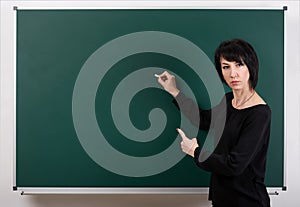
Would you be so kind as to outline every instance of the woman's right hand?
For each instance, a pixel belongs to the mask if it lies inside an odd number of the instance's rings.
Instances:
[[[179,94],[180,90],[177,88],[176,83],[175,76],[170,74],[170,73],[166,71],[158,75],[158,83],[169,93],[174,97],[175,97]]]

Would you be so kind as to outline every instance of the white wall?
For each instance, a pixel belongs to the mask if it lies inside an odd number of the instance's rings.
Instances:
[[[54,1],[45,2],[41,1],[9,1],[1,0],[1,60],[0,83],[0,113],[1,117],[0,121],[0,202],[1,206],[19,207],[56,207],[60,206],[69,207],[85,207],[96,206],[111,207],[122,206],[127,207],[140,206],[138,207],[149,206],[153,207],[160,206],[173,206],[198,207],[211,206],[207,199],[207,195],[44,195],[22,196],[17,193],[12,191],[13,181],[13,137],[14,133],[13,124],[13,105],[14,101],[13,86],[13,62],[14,18],[14,14],[12,7],[16,5],[20,7],[53,6],[101,6],[103,2],[68,1],[64,2]],[[286,13],[287,65],[286,78],[287,124],[286,129],[287,149],[286,178],[288,190],[282,193],[278,196],[271,196],[272,207],[280,207],[285,206],[292,207],[296,207],[300,206],[300,137],[299,129],[300,125],[300,57],[299,13],[300,7],[299,0],[293,1],[274,1],[262,0],[260,1],[201,1],[202,5],[212,6],[216,5],[223,6],[234,6],[267,7],[272,6],[281,7],[287,4],[288,10]],[[146,5],[163,4],[171,3],[167,1],[151,1]],[[134,5],[146,3],[141,1],[134,1]],[[119,2],[113,1],[118,5],[124,4],[124,1]],[[182,2],[177,1],[171,5],[177,4],[181,4]]]

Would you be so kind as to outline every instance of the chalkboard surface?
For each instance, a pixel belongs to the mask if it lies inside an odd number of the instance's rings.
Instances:
[[[191,136],[196,136],[202,144],[208,132],[198,131],[185,120],[172,102],[172,97],[162,90],[156,81],[154,74],[167,70],[176,75],[179,86],[188,94],[193,94],[201,108],[208,108],[215,104],[220,97],[214,97],[220,83],[213,68],[214,51],[222,40],[241,38],[251,43],[257,51],[260,62],[259,80],[257,91],[269,105],[272,111],[271,142],[268,156],[266,181],[267,187],[283,187],[284,183],[284,10],[231,10],[171,9],[165,10],[142,9],[128,10],[17,10],[16,109],[16,187],[201,187],[207,187],[209,183],[209,174],[195,166],[192,159],[180,152],[176,127],[181,126]]]

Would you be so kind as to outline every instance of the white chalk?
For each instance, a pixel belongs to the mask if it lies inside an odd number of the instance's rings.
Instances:
[[[154,74],[155,77],[159,78],[160,76],[158,74]]]

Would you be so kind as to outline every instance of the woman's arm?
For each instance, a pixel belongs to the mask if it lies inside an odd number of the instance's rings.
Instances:
[[[210,125],[211,119],[211,110],[202,110],[198,108],[198,106],[192,99],[188,98],[182,93],[180,91],[177,87],[176,84],[175,76],[166,71],[161,74],[157,76],[159,84],[170,94],[175,98],[175,104],[184,115],[189,119],[192,124],[204,130],[208,130]]]
[[[211,120],[211,110],[205,110],[199,109],[197,104],[191,99],[186,97],[183,93],[179,92],[179,93],[175,98],[174,103],[178,108],[190,121],[193,125],[198,127],[202,130],[208,130],[210,126]]]
[[[218,154],[214,152],[206,159],[204,161],[200,161],[199,159],[201,155],[200,153],[204,153],[206,152],[201,152],[201,148],[198,147],[194,152],[194,156],[196,164],[201,168],[208,171],[227,176],[236,176],[241,174],[246,169],[249,164],[264,147],[267,149],[268,142],[270,133],[270,125],[271,115],[269,111],[256,111],[256,113],[251,113],[244,123],[237,143],[233,147],[228,154]],[[266,159],[265,157],[261,157],[258,159]]]

